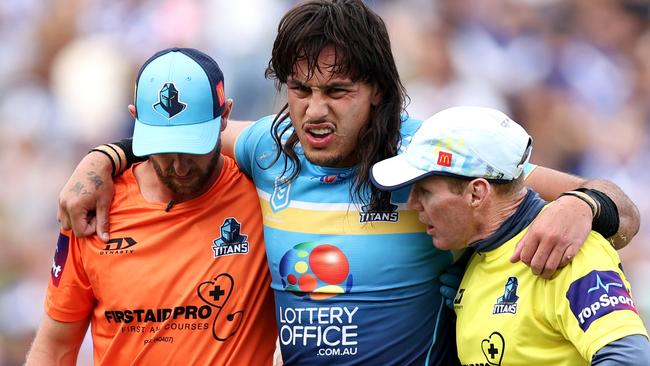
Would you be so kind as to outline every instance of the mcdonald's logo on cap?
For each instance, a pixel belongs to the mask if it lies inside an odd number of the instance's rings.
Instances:
[[[452,154],[446,152],[440,151],[438,157],[437,164],[441,166],[443,166],[450,167],[452,162]]]

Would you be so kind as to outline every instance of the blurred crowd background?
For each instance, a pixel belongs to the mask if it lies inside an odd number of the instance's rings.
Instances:
[[[234,119],[249,120],[277,112],[284,99],[263,76],[279,19],[296,1],[279,0],[1,0],[0,7],[0,170],[4,176],[0,183],[0,366],[21,364],[43,313],[43,300],[58,231],[56,217],[57,195],[76,164],[91,146],[131,135],[132,123],[125,106],[132,100],[133,82],[141,63],[157,50],[173,46],[197,47],[213,56],[221,65],[226,77],[226,95],[235,99]],[[620,252],[639,310],[650,326],[650,182],[650,84],[650,2],[646,0],[368,0],[368,4],[383,16],[389,29],[400,73],[410,97],[409,114],[423,119],[441,109],[458,104],[490,106],[504,110],[527,128],[534,138],[533,162],[588,177],[606,178],[618,183],[640,208],[642,218],[641,231],[627,248]],[[91,364],[91,348],[85,344],[79,364]]]

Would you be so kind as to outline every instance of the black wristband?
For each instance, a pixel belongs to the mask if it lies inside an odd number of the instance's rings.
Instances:
[[[114,177],[117,173],[118,174],[122,172],[122,162],[119,154],[115,147],[114,147],[110,144],[105,144],[104,146],[108,147],[110,150],[114,152],[116,157],[117,157],[117,163],[112,176]]]
[[[111,163],[112,168],[112,172],[111,176],[114,177],[116,172],[116,165],[114,160],[113,159],[113,158],[108,152],[98,148],[94,148],[88,151],[91,152],[99,152],[103,154],[108,158]]]
[[[572,196],[577,198],[588,204],[591,210],[592,214],[592,219],[598,215],[599,207],[597,202],[592,197],[585,193],[576,190],[572,191],[569,191],[561,193],[558,198],[564,196]]]
[[[594,189],[584,188],[575,189],[578,191],[583,192],[596,201],[599,207],[598,214],[593,218],[592,225],[592,230],[596,231],[606,238],[610,237],[617,233],[619,228],[620,222],[619,213],[616,204],[604,193]]]
[[[130,168],[134,163],[144,161],[148,159],[145,157],[138,157],[133,154],[132,145],[132,138],[127,138],[111,144],[118,146],[124,153],[126,160],[126,165],[124,169]]]

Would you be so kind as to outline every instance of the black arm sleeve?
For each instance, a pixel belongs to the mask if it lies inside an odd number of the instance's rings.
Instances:
[[[650,365],[650,344],[647,338],[643,335],[632,335],[624,337],[605,346],[595,353],[592,360],[592,365],[605,366],[645,366]]]
[[[137,162],[139,162],[147,160],[147,157],[138,157],[133,154],[132,143],[132,138],[126,138],[116,142],[112,143],[122,149],[126,157],[126,167],[122,170],[128,169],[132,165]]]

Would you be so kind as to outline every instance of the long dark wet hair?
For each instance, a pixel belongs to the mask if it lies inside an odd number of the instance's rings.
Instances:
[[[381,94],[380,104],[371,107],[368,124],[359,134],[356,150],[358,163],[355,167],[355,181],[351,189],[351,197],[361,204],[369,204],[370,210],[388,210],[390,195],[379,190],[370,183],[370,170],[373,164],[396,154],[400,140],[401,113],[405,113],[404,104],[408,97],[400,80],[392,53],[388,33],[383,20],[360,0],[314,0],[302,3],[291,9],[281,20],[273,47],[272,56],[265,73],[266,77],[274,80],[279,92],[293,73],[296,63],[305,60],[308,66],[307,79],[311,78],[319,70],[318,58],[324,47],[333,46],[336,55],[335,64],[328,69],[332,74],[346,76],[356,82],[364,82],[376,87]],[[285,182],[295,179],[302,167],[294,149],[299,140],[295,131],[282,144],[281,137],[291,128],[291,124],[282,124],[289,117],[288,104],[285,104],[274,120],[272,126],[272,135],[278,149],[274,162],[284,153],[284,174],[288,173]],[[366,201],[363,193],[370,190],[370,202]]]

